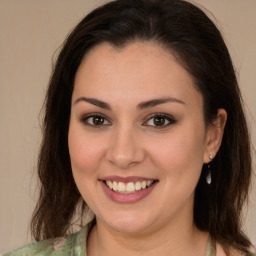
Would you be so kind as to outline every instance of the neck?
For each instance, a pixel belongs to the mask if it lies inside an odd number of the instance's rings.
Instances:
[[[147,256],[159,255],[164,256],[184,255],[197,256],[206,256],[206,251],[208,238],[208,234],[200,231],[194,226],[193,221],[189,223],[178,223],[176,220],[175,224],[165,225],[160,229],[147,231],[143,232],[130,234],[117,232],[98,220],[95,225],[90,234],[87,243],[87,250],[88,256],[104,255],[107,256],[117,256],[121,255],[126,256],[138,256],[142,255]]]

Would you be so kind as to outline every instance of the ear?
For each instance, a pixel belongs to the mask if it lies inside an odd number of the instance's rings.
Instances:
[[[221,144],[225,126],[227,119],[227,113],[225,109],[218,109],[218,111],[217,118],[212,122],[214,123],[209,124],[207,128],[206,138],[206,142],[204,154],[204,163],[207,163],[212,160],[210,160],[210,156],[215,157],[219,149]]]

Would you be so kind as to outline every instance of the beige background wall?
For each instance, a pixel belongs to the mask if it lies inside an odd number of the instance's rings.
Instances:
[[[38,150],[40,142],[39,114],[51,68],[51,60],[54,53],[72,27],[90,10],[105,1],[99,0],[0,0],[0,131],[0,253],[6,250],[23,244],[30,241],[30,235],[28,231],[28,225],[35,202],[35,191],[36,185],[34,175]],[[256,141],[256,16],[256,0],[195,0],[193,1],[204,6],[214,14],[228,44],[236,66],[243,94],[250,112],[248,115],[251,123],[253,135],[253,141]],[[246,230],[256,245],[256,190],[254,186],[246,221]]]

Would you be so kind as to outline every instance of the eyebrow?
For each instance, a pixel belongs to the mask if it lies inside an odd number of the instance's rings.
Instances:
[[[156,106],[162,104],[169,102],[183,104],[184,104],[186,103],[181,100],[175,98],[165,97],[163,98],[154,99],[147,101],[143,102],[139,104],[138,104],[137,108],[139,109],[143,109]]]
[[[163,98],[153,99],[148,101],[142,102],[138,104],[137,108],[141,110],[143,109],[152,107],[169,102],[183,104],[185,104],[185,102],[175,98],[165,97]],[[101,108],[109,110],[112,110],[111,106],[107,103],[103,101],[94,98],[80,97],[73,103],[76,104],[82,101],[86,102]]]
[[[75,104],[80,103],[78,102],[84,101],[91,104],[99,107],[105,109],[110,110],[112,109],[110,105],[107,103],[94,98],[91,98],[81,97],[77,99],[74,103]]]

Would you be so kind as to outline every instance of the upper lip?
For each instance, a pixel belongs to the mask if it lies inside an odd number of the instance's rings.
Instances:
[[[145,177],[135,176],[123,177],[114,175],[112,176],[107,176],[99,179],[99,180],[106,181],[114,181],[126,183],[132,182],[143,181],[156,181],[157,179]]]

